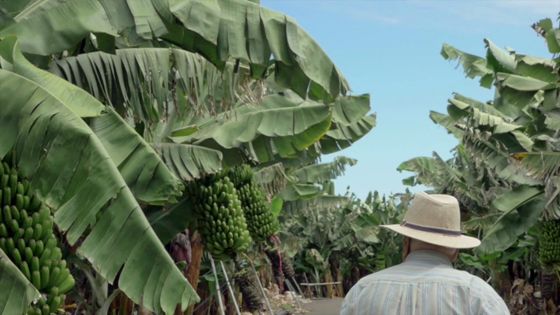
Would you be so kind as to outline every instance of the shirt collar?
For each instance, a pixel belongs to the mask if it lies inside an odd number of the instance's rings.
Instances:
[[[406,262],[421,262],[433,264],[443,264],[447,265],[452,266],[451,262],[445,255],[435,251],[429,250],[415,250],[408,254],[406,258]]]

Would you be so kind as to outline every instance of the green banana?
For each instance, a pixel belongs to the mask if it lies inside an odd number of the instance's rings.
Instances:
[[[23,261],[22,258],[20,251],[16,248],[15,247],[12,251],[11,249],[11,256],[13,260],[14,264],[18,265],[16,266],[21,266]]]
[[[11,202],[11,197],[12,199],[11,192],[11,188],[9,187],[4,187],[3,190],[3,204],[5,205],[9,205]]]
[[[65,293],[69,291],[75,284],[75,281],[73,277],[72,276],[68,276],[60,283],[58,287],[60,293]]]
[[[34,286],[38,289],[39,289],[43,288],[41,286],[40,272],[36,270],[31,272],[31,281]]]
[[[31,272],[27,262],[26,263],[25,261],[21,263],[21,269],[20,269],[22,272],[26,277],[26,278],[30,280],[31,278]]]

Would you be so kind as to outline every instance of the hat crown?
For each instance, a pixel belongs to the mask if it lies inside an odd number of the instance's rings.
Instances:
[[[427,194],[423,192],[420,192],[415,194],[410,206],[404,218],[405,222],[421,226],[448,230],[455,231],[460,231],[460,213],[459,204],[456,198],[450,195],[432,194]]]

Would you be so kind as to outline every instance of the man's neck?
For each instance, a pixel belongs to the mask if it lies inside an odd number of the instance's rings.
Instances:
[[[435,250],[429,249],[418,249],[410,252],[405,259],[405,261],[414,260],[422,260],[427,259],[431,261],[444,263],[445,264],[451,265],[451,261],[449,257],[446,255],[442,253]]]

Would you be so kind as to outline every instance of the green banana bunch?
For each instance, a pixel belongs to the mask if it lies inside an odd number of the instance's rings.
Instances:
[[[264,241],[277,232],[279,228],[279,224],[277,220],[273,215],[268,204],[266,202],[260,188],[254,182],[240,187],[238,191],[244,212],[245,217],[248,223],[248,228],[253,239],[260,241]]]
[[[539,238],[539,259],[543,265],[552,265],[560,263],[560,220],[552,220],[543,222],[541,226],[541,234]]]
[[[71,290],[75,282],[67,266],[53,230],[53,218],[50,211],[30,189],[28,181],[19,176],[17,170],[6,162],[1,162],[0,167],[0,247],[33,285],[42,293],[42,297],[30,307],[27,314],[42,315],[56,313],[63,305],[65,293]]]
[[[251,237],[256,241],[264,241],[277,232],[279,228],[279,224],[277,218],[273,216],[270,207],[266,201],[263,191],[258,184],[254,182],[251,168],[247,165],[242,165],[230,169],[224,173],[227,177],[232,178],[232,181],[237,190],[241,204]]]
[[[205,179],[194,181],[187,188],[187,192],[191,198],[194,211],[196,215],[198,228],[206,247],[212,255],[218,258],[234,257],[236,253],[247,249],[251,241],[251,239],[236,190],[228,177],[217,178],[213,176]]]

